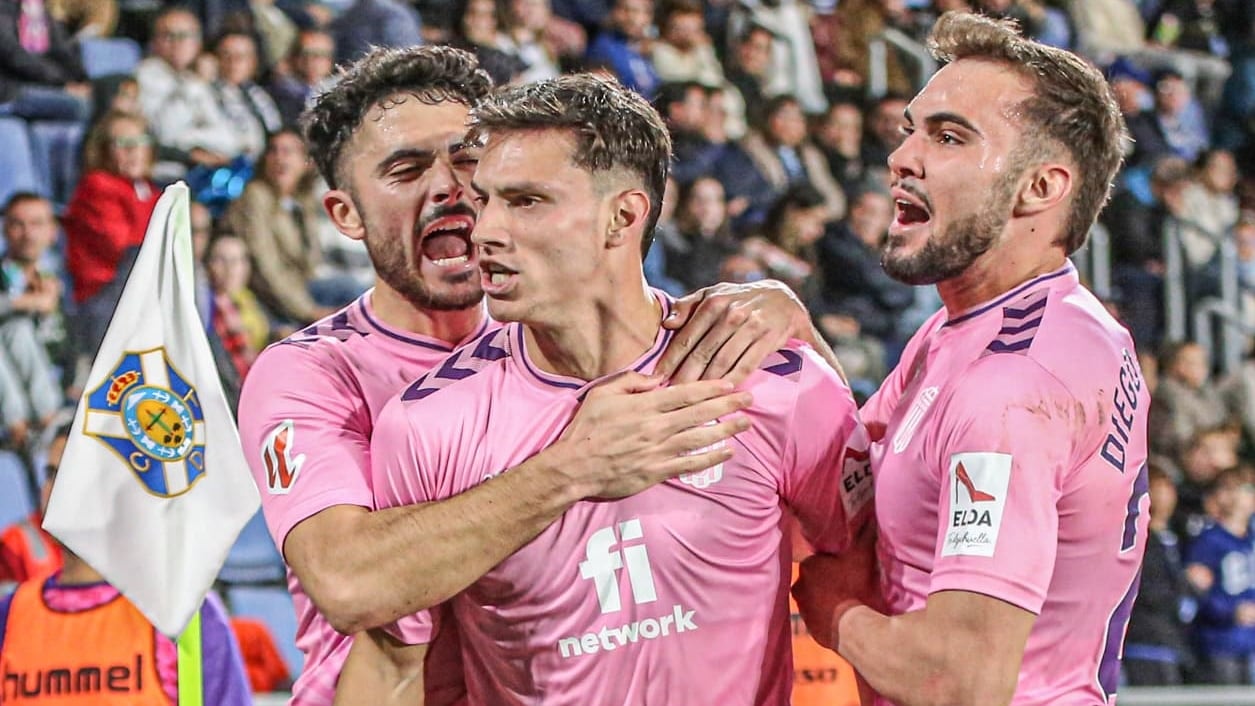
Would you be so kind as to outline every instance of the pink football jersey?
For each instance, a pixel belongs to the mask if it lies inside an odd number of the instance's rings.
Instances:
[[[781,526],[785,510],[797,517],[808,540],[822,551],[839,552],[870,509],[872,485],[867,466],[866,441],[849,389],[809,348],[797,343],[772,355],[745,385],[753,392],[752,429],[734,439],[735,457],[718,467],[680,477],[620,501],[581,501],[539,536],[452,600],[462,642],[469,703],[495,706],[544,703],[548,706],[603,704],[787,704],[792,683],[787,596],[790,557]],[[371,450],[379,507],[448,498],[483,483],[556,442],[592,383],[543,373],[527,356],[520,326],[513,323],[466,346],[390,403],[379,419]],[[395,633],[407,642],[422,641],[431,626],[422,614],[395,625]],[[660,328],[656,343],[631,368],[648,372],[671,335]]]
[[[1071,264],[954,317],[938,311],[910,341],[897,368],[861,412],[869,428],[885,427],[884,436],[872,445],[884,590],[894,615],[922,608],[931,593],[948,590],[971,591],[1003,600],[1037,615],[1027,644],[1013,704],[1064,706],[1115,702],[1123,635],[1136,594],[1148,523],[1147,414],[1149,399],[1129,335],[1079,282]]]
[[[373,315],[369,292],[341,311],[292,335],[262,352],[246,379],[239,406],[240,437],[261,495],[267,524],[277,546],[281,548],[289,531],[304,519],[334,505],[373,507],[369,454],[372,426],[387,401],[454,350],[443,342],[390,328]],[[287,572],[298,618],[297,645],[305,655],[305,665],[293,688],[293,706],[331,706],[336,682],[352,639],[333,630],[307,596],[294,573]],[[492,324],[486,315],[476,337]]]

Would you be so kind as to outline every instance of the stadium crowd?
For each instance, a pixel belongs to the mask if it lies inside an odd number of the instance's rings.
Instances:
[[[192,188],[198,303],[229,397],[235,397],[257,354],[269,344],[345,305],[370,287],[374,276],[363,244],[340,236],[322,209],[320,183],[296,121],[309,100],[335,81],[335,68],[371,47],[443,42],[473,51],[498,84],[533,81],[576,70],[604,71],[649,98],[666,121],[674,143],[672,174],[646,271],[651,284],[676,296],[721,281],[782,280],[804,300],[861,396],[873,393],[916,328],[941,305],[934,288],[900,284],[881,270],[879,248],[898,209],[888,191],[887,157],[903,138],[903,110],[933,69],[922,43],[938,13],[966,9],[1018,20],[1028,36],[1078,52],[1106,71],[1129,129],[1125,164],[1081,269],[1095,291],[1132,333],[1152,395],[1151,537],[1125,651],[1125,678],[1131,685],[1255,682],[1255,353],[1248,350],[1255,327],[1255,5],[1239,0],[461,0],[198,0],[0,0],[0,203],[4,203],[0,271],[0,443],[25,462],[31,494],[45,481],[41,454],[82,386],[162,187],[181,178]],[[31,566],[41,538],[30,518],[0,539],[0,583],[52,568],[59,554]],[[261,638],[252,637],[250,676],[259,691],[285,686],[290,675]],[[1223,355],[1214,321],[1237,333],[1243,350]],[[224,585],[277,582],[283,575],[262,573],[224,578]]]

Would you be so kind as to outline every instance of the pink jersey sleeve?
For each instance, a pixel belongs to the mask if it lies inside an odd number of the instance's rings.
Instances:
[[[936,411],[938,420],[927,456],[940,466],[939,528],[929,592],[964,590],[988,595],[1039,614],[1051,581],[1058,542],[1058,504],[1072,455],[1073,437],[1084,422],[1084,411],[1061,382],[1029,357],[1014,354],[988,355],[970,366],[958,386]]]
[[[282,343],[265,350],[247,376],[239,404],[239,432],[249,465],[260,490],[267,523],[277,546],[282,550],[287,533],[299,522],[333,505],[354,505],[371,508],[373,502],[369,479],[369,414],[361,404],[355,382],[340,369],[341,362],[322,349]]]
[[[421,441],[410,422],[405,404],[398,398],[392,398],[377,418],[371,442],[372,475],[376,508],[380,510],[436,500],[424,487],[420,480]],[[421,611],[397,621],[384,629],[407,645],[431,643],[437,627],[431,611]],[[414,551],[421,551],[422,547],[415,547]]]
[[[842,551],[870,514],[872,508],[873,484],[869,464],[869,441],[850,390],[837,374],[809,347],[796,349],[802,357],[797,397],[783,437],[789,439],[783,458],[782,496],[799,523],[803,536],[817,551],[831,553]]]

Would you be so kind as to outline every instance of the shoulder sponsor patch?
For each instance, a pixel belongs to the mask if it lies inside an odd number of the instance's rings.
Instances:
[[[1012,465],[1012,455],[989,452],[954,453],[950,458],[949,479],[949,512],[942,556],[993,556],[996,546],[1006,501]]]
[[[847,520],[852,521],[865,509],[870,508],[874,493],[874,486],[868,451],[847,447],[843,458],[841,484],[842,500]],[[861,441],[866,442],[865,437]]]
[[[268,490],[272,494],[288,494],[293,486],[306,459],[305,454],[292,455],[295,430],[293,420],[285,420],[273,430],[265,438],[261,452],[263,464],[266,469]]]

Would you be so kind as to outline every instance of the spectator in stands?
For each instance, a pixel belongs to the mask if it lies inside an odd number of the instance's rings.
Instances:
[[[249,29],[256,34],[261,55],[260,62],[265,70],[259,71],[258,75],[264,75],[282,65],[283,61],[291,54],[297,38],[299,30],[297,23],[276,4],[275,0],[248,0]]]
[[[867,167],[862,155],[863,117],[862,109],[855,103],[847,101],[832,102],[812,131],[817,146],[826,158],[832,175],[844,192],[849,194],[862,184],[867,174]],[[879,164],[871,166],[884,166]]]
[[[50,200],[32,193],[23,192],[14,195],[3,209],[5,252],[0,258],[0,418],[13,445],[21,449],[29,430],[38,431],[46,426],[62,402],[62,394],[57,386],[50,346],[56,346],[64,335],[60,314],[61,302],[61,284],[57,273],[52,270],[47,255],[56,238],[57,224]]]
[[[1168,48],[1164,40],[1174,38],[1166,36],[1158,36],[1153,45],[1147,42],[1148,32],[1135,0],[1084,0],[1069,2],[1069,9],[1077,34],[1077,51],[1102,65],[1107,65],[1120,56],[1128,57],[1136,63],[1151,69],[1168,68],[1182,76],[1195,87],[1201,87],[1205,102],[1212,106],[1218,96],[1220,87],[1230,73],[1230,68],[1225,59],[1202,53]]]
[[[1151,204],[1143,203],[1137,193],[1127,188],[1117,190],[1107,207],[1100,214],[1100,220],[1110,232],[1114,282],[1122,294],[1122,311],[1124,320],[1139,347],[1146,350],[1158,349],[1163,332],[1164,233],[1166,228],[1175,227],[1184,211],[1184,192],[1193,174],[1185,161],[1175,157],[1167,157],[1156,163],[1150,175]]]
[[[1206,352],[1199,344],[1192,342],[1176,342],[1165,346],[1160,357],[1160,378],[1149,415],[1148,434],[1152,451],[1163,455],[1174,456],[1185,450],[1186,445],[1201,430],[1223,425],[1227,421],[1228,415],[1224,402],[1215,386],[1210,380],[1210,364]]]
[[[687,185],[700,176],[712,174],[716,163],[726,148],[726,144],[712,142],[708,136],[708,127],[714,118],[710,113],[710,91],[697,82],[664,83],[660,88],[654,104],[664,119],[671,134],[673,146],[673,159],[671,173],[680,185]]]
[[[201,26],[196,16],[187,10],[175,7],[162,11],[153,25],[152,55],[142,61],[137,70],[142,110],[150,125],[160,151],[158,175],[162,180],[181,178],[189,166],[218,167],[226,165],[243,151],[244,146],[233,125],[220,108],[209,84],[194,72],[193,68],[201,49]]]
[[[251,273],[249,255],[243,240],[232,233],[222,233],[211,239],[205,255],[205,267],[212,293],[211,326],[221,340],[240,379],[245,377],[257,354],[269,344],[271,336],[270,318],[248,286]]]
[[[844,86],[866,87],[871,66],[870,49],[872,40],[892,25],[885,0],[845,0],[838,4],[834,19],[835,30],[831,42],[826,42],[819,53],[827,71],[823,79]],[[891,49],[885,52],[883,69],[886,89],[891,93],[909,95],[914,92],[915,86],[903,62],[895,51]]]
[[[1231,420],[1240,426],[1242,437],[1242,445],[1248,457],[1255,448],[1255,349],[1251,349],[1240,367],[1217,385]],[[1255,223],[1247,223],[1238,229],[1247,244],[1239,247],[1247,250],[1250,255],[1255,256]]]
[[[725,259],[740,250],[740,243],[733,237],[723,186],[714,176],[702,176],[681,188],[676,220],[678,238],[662,242],[667,249],[668,273],[683,283],[687,292],[721,282],[720,271]]]
[[[1237,167],[1232,153],[1221,149],[1207,149],[1200,154],[1195,164],[1196,174],[1195,179],[1186,184],[1183,195],[1183,218],[1195,226],[1182,234],[1182,244],[1186,251],[1187,260],[1195,267],[1202,267],[1212,262],[1219,242],[1228,237],[1239,218],[1238,200],[1235,191],[1238,181]]]
[[[822,236],[831,215],[822,194],[808,183],[801,182],[790,186],[774,204],[758,234],[746,240],[745,251],[759,260],[770,275],[787,283],[807,302],[813,301],[823,285],[813,277],[817,269],[816,244]]]
[[[285,125],[295,125],[310,98],[328,85],[335,66],[335,45],[333,37],[325,31],[314,29],[302,30],[298,36],[289,59],[290,71],[275,78],[268,87],[276,102]]]
[[[1180,468],[1181,476],[1178,482],[1178,498],[1177,509],[1172,522],[1175,531],[1188,544],[1200,534],[1210,521],[1204,510],[1205,492],[1222,472],[1236,467],[1238,463],[1237,446],[1237,436],[1229,427],[1213,427],[1197,431],[1181,455],[1175,459]],[[1193,581],[1202,590],[1203,582]]]
[[[728,81],[737,91],[741,102],[745,107],[745,118],[752,123],[756,123],[761,117],[761,110],[767,97],[766,86],[772,67],[772,47],[774,39],[770,30],[758,25],[749,24],[736,43],[731,55],[728,68],[725,75]]]
[[[1251,661],[1255,654],[1255,555],[1255,540],[1251,533],[1251,518],[1255,508],[1255,485],[1241,470],[1230,469],[1220,473],[1207,492],[1208,513],[1215,522],[1200,534],[1187,550],[1187,563],[1207,570],[1212,576],[1211,587],[1202,598],[1195,629],[1196,638],[1200,653],[1206,664],[1209,683],[1232,685],[1252,683]]]
[[[857,321],[861,332],[879,339],[891,350],[900,349],[906,342],[897,338],[896,321],[914,302],[913,287],[892,279],[880,265],[882,246],[894,217],[894,204],[888,193],[875,188],[866,188],[855,196],[848,217],[828,230],[818,244],[818,262],[822,276],[823,288],[820,294],[823,311],[840,313],[850,316]]]
[[[52,18],[63,25],[68,32],[77,40],[92,37],[109,37],[113,35],[118,15],[118,0],[46,0],[47,9]]]
[[[606,67],[626,86],[649,98],[653,98],[661,82],[651,60],[654,4],[652,0],[615,0],[610,16],[611,26],[596,37],[589,47],[587,59],[590,64]]]
[[[817,114],[823,111],[827,104],[817,61],[814,41],[810,28],[808,3],[803,0],[774,0],[770,2],[736,3],[730,23],[736,26],[755,24],[767,28],[772,36],[772,71],[765,76],[765,91],[767,95],[787,94],[796,97],[805,112]]]
[[[1130,686],[1175,686],[1184,683],[1184,674],[1192,671],[1194,660],[1186,631],[1197,612],[1198,604],[1185,573],[1180,540],[1169,524],[1177,505],[1177,491],[1171,476],[1160,467],[1152,465],[1148,469],[1150,505],[1149,529],[1139,592],[1133,608],[1125,640],[1123,667]]]
[[[905,139],[904,130],[907,126],[905,112],[908,102],[903,96],[895,94],[887,94],[876,100],[872,106],[865,122],[866,128],[862,146],[863,162],[868,168],[879,168],[887,165],[889,156]]]
[[[0,598],[0,663],[5,664],[5,672],[28,684],[55,669],[76,673],[80,667],[94,667],[107,678],[76,682],[74,697],[86,703],[107,703],[109,694],[125,693],[127,704],[176,703],[178,699],[177,650],[173,640],[157,631],[136,608],[81,559],[62,546],[63,568],[52,576],[33,578],[19,585],[13,594]],[[220,602],[211,594],[200,608],[204,703],[222,706],[248,706],[253,701],[238,649]],[[57,432],[48,451],[50,475],[54,480],[70,431],[68,424]]]
[[[515,81],[527,68],[525,61],[515,52],[513,47],[499,30],[497,0],[465,0],[459,4],[463,8],[450,45],[472,52],[477,56],[480,66],[492,77],[495,84],[502,85]]]
[[[310,291],[316,270],[322,261],[317,221],[321,208],[319,183],[310,170],[304,141],[295,130],[285,128],[269,138],[256,176],[249,182],[240,198],[229,206],[225,218],[228,228],[246,242],[252,269],[251,288],[267,308],[280,318],[300,325],[328,316],[336,308],[329,304],[320,305]],[[342,306],[359,293],[337,296]]]
[[[548,0],[510,0],[500,14],[501,25],[496,44],[503,51],[517,58],[525,67],[519,75],[519,80],[525,83],[557,77],[561,72],[561,61],[563,57],[582,56],[587,47],[583,30],[577,25],[552,15]]]
[[[373,46],[390,47],[405,47],[422,44],[421,19],[416,11],[399,0],[353,0],[332,22],[329,28],[335,40],[337,52],[337,63],[351,62],[363,55]]]
[[[723,182],[729,198],[746,198],[750,205],[737,222],[738,228],[751,228],[761,224],[768,209],[792,185],[805,182],[821,194],[827,207],[829,219],[841,218],[845,213],[845,195],[833,177],[827,161],[820,150],[809,140],[806,119],[798,100],[789,95],[780,95],[769,100],[763,111],[763,122],[738,142],[735,148],[726,150],[715,165],[715,172]]]
[[[51,16],[42,0],[0,0],[0,112],[34,120],[85,121],[89,114],[90,86],[76,46],[60,23]]]
[[[1190,87],[1179,73],[1169,70],[1160,73],[1154,84],[1155,98],[1154,123],[1160,135],[1174,154],[1190,162],[1194,161],[1210,144],[1210,136],[1203,110],[1193,98]]]
[[[257,44],[250,34],[230,32],[220,36],[216,43],[215,54],[218,61],[218,76],[212,87],[220,109],[233,126],[238,136],[238,148],[251,162],[261,154],[267,135],[277,131],[282,125],[281,115],[273,99],[255,80],[258,68]]]
[[[150,177],[153,160],[153,146],[143,116],[111,111],[103,116],[88,136],[84,153],[84,175],[68,204],[63,221],[67,244],[66,261],[77,309],[74,329],[77,337],[76,352],[90,362],[99,346],[160,194]]]
[[[712,41],[706,31],[702,4],[697,0],[674,0],[665,5],[661,15],[659,40],[652,45],[652,59],[655,70],[662,81],[675,82],[692,81],[710,87],[723,85],[725,81],[723,70],[715,53]]]
[[[51,464],[44,469],[44,479],[41,485],[37,506],[34,512],[0,532],[0,584],[7,582],[21,583],[28,580],[45,578],[62,568],[63,560],[60,544],[42,528],[42,518],[47,508],[56,472],[56,467]]]

